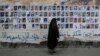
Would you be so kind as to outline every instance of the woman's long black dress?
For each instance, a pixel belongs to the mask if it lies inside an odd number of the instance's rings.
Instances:
[[[47,45],[49,50],[50,49],[54,49],[57,45],[59,36],[59,32],[57,24],[56,19],[52,19],[49,25],[48,38]]]

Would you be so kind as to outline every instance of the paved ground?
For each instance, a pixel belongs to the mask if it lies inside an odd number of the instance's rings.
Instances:
[[[57,48],[57,53],[53,55],[51,55],[47,52],[47,48],[15,48],[17,49],[11,48],[0,48],[0,56],[100,56],[100,48]]]

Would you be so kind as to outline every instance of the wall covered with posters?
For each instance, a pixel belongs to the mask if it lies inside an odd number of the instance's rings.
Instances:
[[[48,33],[48,29],[50,21],[52,18],[56,18],[57,19],[57,23],[59,28],[61,38],[62,37],[71,35],[69,36],[71,36],[75,38],[78,38],[83,41],[100,41],[100,5],[71,5],[71,6],[60,4],[62,5],[58,5],[54,4],[55,5],[0,5],[0,42],[14,42],[14,43],[16,42],[21,43],[19,42],[28,43],[38,43],[42,41],[45,41],[47,38]]]

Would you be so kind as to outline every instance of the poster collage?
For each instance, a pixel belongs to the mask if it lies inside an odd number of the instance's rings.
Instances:
[[[7,5],[0,5],[0,27],[1,31],[2,29],[6,30],[13,29],[25,29],[30,28],[35,29],[39,28],[37,29],[48,29],[49,22],[49,18],[50,19],[56,18],[57,20],[59,29],[100,29],[99,19],[100,17],[100,6],[98,5],[90,6],[92,5],[80,5],[82,6],[76,5],[71,6],[63,5],[28,5],[30,6],[26,5],[15,5],[11,6]],[[28,25],[31,24],[31,25],[29,28]]]

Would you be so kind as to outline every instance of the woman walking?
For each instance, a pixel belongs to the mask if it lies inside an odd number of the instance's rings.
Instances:
[[[56,20],[57,19],[53,18],[50,23],[49,25],[48,38],[47,45],[49,54],[50,53],[51,54],[56,53],[55,49],[57,45],[59,36],[59,32]]]

